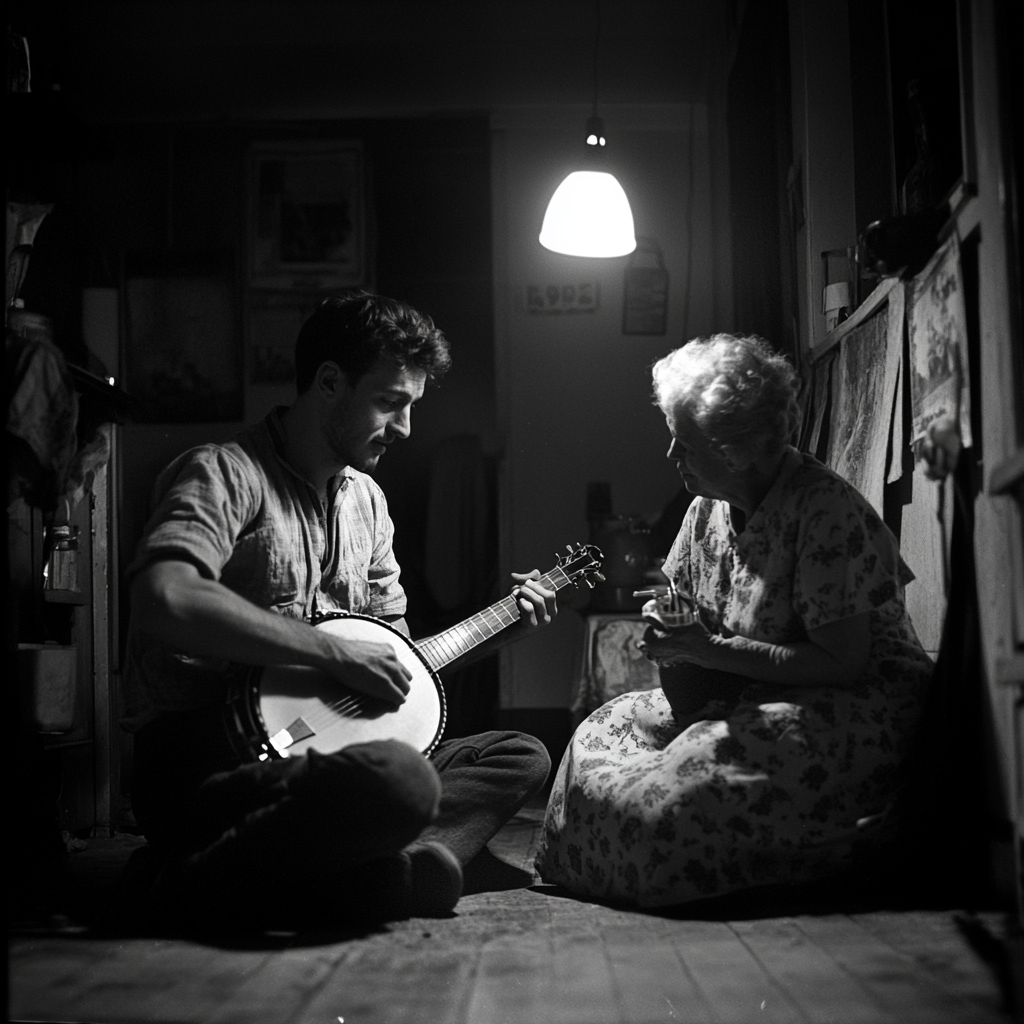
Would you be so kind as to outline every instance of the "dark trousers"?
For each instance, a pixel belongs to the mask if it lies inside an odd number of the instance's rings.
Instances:
[[[550,765],[546,749],[534,737],[514,732],[491,732],[441,743],[429,760],[404,743],[384,741],[355,745],[326,756],[313,752],[298,758],[239,764],[215,715],[201,712],[167,716],[136,734],[132,809],[152,848],[170,868],[167,898],[184,899],[191,913],[239,916],[253,900],[279,917],[289,910],[298,914],[313,890],[326,917],[384,914],[402,868],[401,849],[417,838],[445,843],[464,866],[479,853],[498,830],[545,783]]]

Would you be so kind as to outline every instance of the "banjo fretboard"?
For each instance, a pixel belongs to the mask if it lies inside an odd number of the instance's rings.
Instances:
[[[520,614],[515,597],[510,595],[452,627],[432,636],[416,642],[416,646],[426,659],[432,670],[436,672],[503,630],[519,621]],[[574,581],[560,568],[556,568],[539,580],[542,585],[557,592]]]

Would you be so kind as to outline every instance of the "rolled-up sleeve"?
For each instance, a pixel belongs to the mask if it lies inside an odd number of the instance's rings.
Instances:
[[[369,614],[381,617],[388,617],[405,614],[407,603],[405,592],[399,581],[400,568],[393,551],[394,528],[383,492],[375,486],[372,495],[374,522],[373,550],[367,574]]]
[[[166,559],[178,559],[192,563],[204,577],[218,581],[224,566],[231,557],[238,537],[258,511],[259,501],[251,476],[234,456],[222,447],[206,446],[187,452],[174,461],[158,478],[154,488],[154,509],[126,574],[129,580],[152,563]]]

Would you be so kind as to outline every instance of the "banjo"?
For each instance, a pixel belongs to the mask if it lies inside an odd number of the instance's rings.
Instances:
[[[412,674],[406,701],[400,706],[348,689],[316,668],[284,665],[256,668],[230,690],[225,709],[225,723],[233,749],[244,761],[267,760],[301,755],[311,750],[329,754],[353,744],[385,739],[398,739],[429,755],[441,739],[447,718],[444,692],[437,673],[447,665],[521,619],[515,598],[510,595],[458,624],[423,640],[413,641],[385,621],[360,613],[332,612],[318,618],[312,625],[346,639],[389,644],[402,665]],[[538,581],[554,592],[583,581],[593,588],[592,576],[600,579],[601,551],[592,545],[578,545],[559,558],[556,566]]]

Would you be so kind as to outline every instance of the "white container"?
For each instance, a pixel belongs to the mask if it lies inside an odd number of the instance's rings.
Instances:
[[[54,545],[44,572],[44,585],[46,589],[78,592],[78,528],[74,526],[65,525],[53,527]]]
[[[18,667],[24,714],[39,732],[58,734],[71,732],[75,724],[74,718],[77,680],[78,649],[76,645],[38,644],[18,644]]]
[[[849,282],[837,282],[826,286],[823,293],[823,312],[826,318],[826,331],[832,331],[848,315],[851,304]]]

